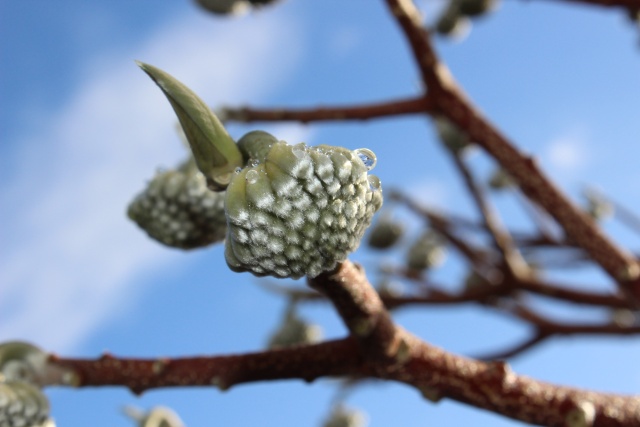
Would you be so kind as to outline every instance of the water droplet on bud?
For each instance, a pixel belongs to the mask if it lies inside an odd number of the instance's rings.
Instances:
[[[369,175],[367,178],[371,190],[375,192],[375,191],[379,191],[381,188],[381,182],[379,178],[377,176],[373,175]]]
[[[359,148],[354,151],[362,161],[367,169],[367,170],[371,170],[375,167],[377,160],[376,155],[370,150],[366,148]]]
[[[302,158],[306,155],[307,147],[305,143],[299,143],[294,146],[292,150],[293,154],[298,158]]]
[[[259,172],[255,170],[249,170],[246,174],[246,182],[249,184],[254,184],[258,181],[259,177]]]

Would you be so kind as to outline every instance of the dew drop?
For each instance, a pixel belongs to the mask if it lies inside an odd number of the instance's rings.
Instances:
[[[375,167],[377,160],[376,155],[370,150],[366,148],[359,148],[354,151],[362,161],[367,169],[367,170],[371,170]]]
[[[248,165],[250,167],[256,167],[260,164],[259,160],[253,158],[249,160]]]
[[[235,167],[237,168],[233,171],[237,174],[239,174],[242,170],[242,168],[240,167]]]
[[[306,155],[307,147],[305,143],[299,143],[294,146],[292,150],[293,154],[298,158],[302,158]]]
[[[381,187],[381,183],[379,178],[377,176],[373,175],[369,175],[367,178],[371,190],[374,191],[379,191]]]
[[[259,177],[259,172],[255,170],[249,170],[246,174],[246,182],[249,184],[254,184],[258,181]]]

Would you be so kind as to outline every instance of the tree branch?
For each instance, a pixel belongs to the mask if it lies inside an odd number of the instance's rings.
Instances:
[[[365,120],[403,115],[425,113],[432,111],[433,107],[430,97],[425,96],[389,101],[383,103],[341,107],[337,106],[302,109],[283,109],[279,108],[269,109],[258,109],[246,107],[240,108],[223,107],[219,115],[225,120],[243,122],[272,121],[294,121],[305,123],[321,121],[360,120]]]
[[[436,112],[444,115],[456,125],[467,132],[470,138],[478,145],[484,148],[519,184],[524,194],[537,204],[545,209],[563,228],[568,236],[581,246],[622,288],[640,307],[640,264],[631,254],[620,248],[607,238],[589,217],[571,202],[541,171],[532,157],[523,154],[486,119],[480,113],[467,99],[462,90],[448,71],[444,64],[440,63],[431,44],[428,32],[424,29],[416,8],[410,0],[386,0],[391,12],[397,20],[409,43],[434,103]]]

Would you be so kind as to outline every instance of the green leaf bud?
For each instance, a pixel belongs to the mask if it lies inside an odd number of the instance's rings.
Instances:
[[[259,162],[264,162],[267,154],[275,143],[278,142],[277,138],[266,132],[258,130],[247,133],[238,140],[237,144],[244,157],[245,163],[246,163],[253,159]]]
[[[258,276],[266,275],[296,278],[304,276],[315,277],[321,273],[332,269],[357,247],[374,214],[383,204],[379,178],[368,174],[369,168],[362,159],[360,151],[324,145],[311,148],[302,143],[292,146],[281,141],[274,144],[261,162],[250,164],[235,175],[227,190],[225,205],[228,227],[225,251],[225,259],[233,271],[249,271]]]
[[[132,201],[128,208],[128,216],[152,238],[167,246],[184,249],[192,249],[206,246],[223,240],[226,233],[226,219],[224,211],[224,193],[212,192],[207,188],[205,178],[196,167],[194,161],[190,159],[177,169],[158,173],[149,184],[147,188]]]
[[[141,69],[147,73],[157,84],[170,102],[180,122],[190,146],[198,168],[206,178],[208,187],[215,191],[222,191],[227,187],[236,169],[243,165],[242,154],[220,121],[207,105],[193,92],[183,84],[167,73],[157,68],[147,64],[137,62]]]

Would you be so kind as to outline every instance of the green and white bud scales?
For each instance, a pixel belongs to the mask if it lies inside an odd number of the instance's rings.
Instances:
[[[367,173],[375,164],[375,157],[371,151],[364,149],[354,150],[324,145],[310,147],[302,143],[292,146],[280,141],[273,144],[263,159],[252,159],[232,180],[227,190],[225,201],[227,220],[227,231],[225,258],[230,268],[236,272],[248,271],[258,276],[269,275],[284,278],[316,277],[324,271],[331,270],[357,247],[374,214],[382,205],[382,194],[379,178]]]
[[[226,231],[226,221],[224,213],[224,193],[211,192],[207,187],[205,178],[198,170],[193,160],[189,160],[176,170],[159,172],[144,191],[135,198],[128,208],[128,216],[134,221],[154,239],[168,246],[184,249],[191,249],[206,246],[224,239]]]

